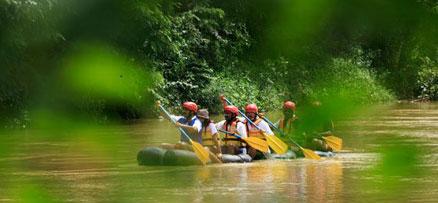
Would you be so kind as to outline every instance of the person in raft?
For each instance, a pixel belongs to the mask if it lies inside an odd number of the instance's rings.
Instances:
[[[202,125],[202,131],[201,129],[202,135],[202,142],[201,142],[203,146],[208,148],[209,151],[213,153],[212,155],[210,152],[210,159],[215,163],[219,163],[222,161],[218,161],[216,157],[220,157],[222,156],[222,152],[219,138],[217,129],[213,121],[210,119],[208,110],[206,109],[200,109],[197,114],[198,119],[201,121]]]
[[[320,118],[319,121],[315,127],[317,128],[313,130],[313,135],[317,136],[313,138],[311,142],[312,148],[319,151],[330,152],[334,150],[320,137],[322,136],[326,136],[331,135],[334,129],[334,124],[332,120],[329,116],[323,108],[322,110],[322,105],[320,101],[314,101],[312,104],[315,116],[317,116]]]
[[[170,115],[171,119],[176,121],[175,125],[182,128],[189,136],[191,140],[198,142],[202,144],[202,137],[201,133],[202,128],[202,124],[197,115],[198,107],[196,103],[187,101],[182,104],[183,114],[179,116],[174,115]],[[167,144],[162,144],[162,148],[169,148],[186,149],[190,150],[192,148],[188,145],[189,141],[188,139],[181,131],[180,138],[180,143],[175,145]],[[160,106],[160,101],[157,101],[157,106]]]
[[[225,153],[221,157],[223,162],[227,163],[230,162],[248,162],[252,161],[251,157],[247,153],[246,147],[246,143],[242,142],[242,140],[237,138],[234,136],[225,133],[223,140],[222,153]],[[232,105],[228,105],[224,107],[224,118],[226,119],[216,124],[216,128],[225,131],[236,134],[243,138],[247,138],[247,132],[244,124],[237,118],[238,113],[238,108]]]
[[[326,152],[333,151],[328,144],[320,137],[330,135],[334,128],[333,123],[326,109],[322,109],[320,101],[314,101],[306,108],[300,116],[300,123],[293,126],[297,128],[294,133],[293,131],[292,138],[303,146],[303,147],[308,148],[313,150]]]
[[[270,136],[274,135],[268,123],[258,116],[258,107],[254,104],[248,104],[245,108],[245,116],[251,120],[251,122],[245,119],[243,122],[244,122],[249,137],[256,137],[261,139],[266,140],[265,135]],[[261,159],[265,158],[267,154],[264,154],[250,147],[248,149],[248,154],[255,160]]]
[[[298,118],[295,113],[296,109],[296,105],[294,102],[290,101],[285,101],[283,104],[283,118],[282,118],[274,124],[277,127],[286,135],[289,135],[294,129],[294,125]]]

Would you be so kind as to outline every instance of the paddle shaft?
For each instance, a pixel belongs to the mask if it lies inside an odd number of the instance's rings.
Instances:
[[[252,121],[243,113],[238,109],[238,112],[249,122],[257,128],[257,129],[262,131],[262,132],[264,131]],[[233,105],[228,99],[224,97],[223,99],[230,105]]]
[[[302,147],[295,141],[294,140],[287,136],[285,136],[285,134],[281,129],[277,127],[268,119],[264,116],[261,118],[266,121],[269,125],[277,131],[281,133],[280,134],[284,137],[288,137],[288,139],[292,142],[297,146],[302,149]]]
[[[284,132],[273,124],[268,118],[264,117],[261,118],[264,120],[271,126],[276,130],[281,133],[283,137],[284,136],[286,135],[284,133]],[[287,138],[299,147],[301,148],[303,148],[299,145],[293,140],[288,136],[285,137],[289,137]]]
[[[170,115],[168,111],[167,113],[167,110],[161,105],[159,105],[160,108],[173,123],[176,124],[176,122]],[[178,128],[186,138],[192,142],[192,140],[187,134],[181,127],[178,127]]]
[[[267,135],[265,131],[263,130],[244,114],[238,109],[238,111],[250,124],[254,125],[257,129],[261,131],[262,135],[264,135],[267,141],[269,146],[276,152],[279,154],[282,154],[286,152],[288,147],[283,141],[279,139],[274,135]],[[232,104],[229,100],[224,97],[223,98],[229,105],[233,105]]]
[[[237,137],[237,138],[242,139],[242,137],[234,133],[227,131],[219,129],[218,130],[218,131],[231,135]]]

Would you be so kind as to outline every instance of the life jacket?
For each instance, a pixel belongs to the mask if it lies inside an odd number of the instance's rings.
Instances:
[[[255,137],[265,140],[265,136],[263,135],[261,129],[260,131],[257,127],[253,126],[250,130],[249,128],[249,125],[253,125],[252,124],[246,120],[245,121],[245,125],[248,133],[248,137]],[[262,120],[263,119],[259,118],[257,120],[253,122],[254,124],[254,125],[258,125]]]
[[[177,120],[179,123],[191,126],[193,126],[197,119],[198,120],[199,120],[197,116],[194,117],[194,118],[189,121],[184,117],[181,118]],[[198,142],[202,144],[202,131],[196,135],[189,133],[185,130],[183,129],[189,137],[193,140]],[[181,133],[181,135],[180,140],[185,142],[189,142],[189,140]]]
[[[241,144],[241,140],[234,136],[227,134],[224,135],[223,141],[224,145],[229,145],[240,146]],[[242,122],[238,120],[240,119],[236,119],[230,124],[229,125],[226,121],[222,127],[223,129],[224,130],[232,133],[239,134],[237,131],[237,124],[240,122]]]
[[[210,124],[208,125],[202,129],[202,144],[205,146],[214,146],[213,138],[213,134],[212,136],[211,131]]]
[[[284,118],[282,119],[280,119],[278,128],[280,129],[286,134],[290,134],[288,133],[292,132],[293,128],[292,124],[296,119],[297,121],[297,117],[295,115],[290,119],[288,120],[286,124],[285,125]]]

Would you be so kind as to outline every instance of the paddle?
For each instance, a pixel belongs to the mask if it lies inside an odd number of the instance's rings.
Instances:
[[[324,139],[329,147],[336,151],[340,151],[342,148],[342,139],[333,135],[328,135],[330,136],[322,136],[322,139]]]
[[[308,149],[306,149],[302,147],[296,142],[288,136],[285,136],[284,132],[273,124],[273,123],[264,116],[261,118],[266,121],[269,125],[279,132],[284,137],[288,137],[288,139],[296,145],[301,150],[302,150],[305,157],[310,159],[314,159],[318,160],[322,158],[313,151]]]
[[[339,151],[342,150],[343,140],[340,138],[331,134],[329,130],[328,132],[316,134],[319,136],[325,141],[327,145],[335,151]],[[266,119],[262,117],[265,121],[269,123],[273,128],[277,128],[271,123],[267,117]],[[281,134],[284,135],[284,132]],[[277,130],[279,130],[278,128]]]
[[[178,127],[178,128],[181,132],[190,142],[193,148],[193,150],[198,158],[204,165],[209,161],[210,161],[209,155],[209,151],[203,147],[200,143],[193,141],[181,127]],[[174,124],[176,124],[176,121],[174,120],[163,106],[159,105],[159,106],[161,109]]]
[[[255,149],[264,153],[268,152],[269,151],[269,147],[267,142],[259,138],[255,137],[251,137],[243,138],[240,136],[234,133],[229,132],[224,130],[219,129],[218,131],[231,135],[246,142],[248,145]]]
[[[255,124],[243,113],[239,110],[239,113],[249,122],[253,125],[259,130],[260,130],[266,139],[268,143],[269,147],[270,147],[278,154],[282,154],[286,153],[288,148],[287,144],[274,135],[268,135],[261,129]],[[229,105],[233,105],[228,99],[223,96],[220,98],[223,98]]]

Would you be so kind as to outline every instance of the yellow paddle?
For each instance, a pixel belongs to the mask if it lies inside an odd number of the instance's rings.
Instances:
[[[192,140],[181,127],[178,127],[178,128],[185,137],[188,138],[189,141],[193,148],[193,150],[198,158],[204,165],[208,162],[210,161],[209,155],[209,151],[206,149],[199,143]],[[170,115],[163,106],[159,105],[159,106],[161,109],[174,124],[176,124],[176,121],[172,119],[172,118]]]
[[[243,138],[240,136],[234,133],[229,132],[224,130],[219,129],[219,131],[236,137],[243,140],[245,142],[250,146],[255,149],[264,153],[267,153],[269,150],[269,146],[267,142],[259,138],[255,137],[251,137]]]
[[[287,152],[288,147],[286,143],[285,143],[280,139],[274,135],[268,135],[248,118],[246,115],[239,110],[239,113],[249,122],[253,125],[259,130],[263,132],[262,133],[266,139],[268,143],[269,147],[270,147],[278,154],[283,154]],[[229,105],[233,105],[227,98],[223,97],[220,98],[223,98]]]
[[[333,135],[328,135],[330,136],[322,136],[322,139],[324,139],[329,147],[333,149],[335,151],[340,151],[342,148],[342,139]]]
[[[269,146],[278,154],[282,154],[286,153],[288,149],[288,145],[285,143],[280,139],[274,135],[267,135],[267,134],[263,132],[263,134],[265,137],[267,141]]]
[[[321,157],[313,151],[309,149],[306,149],[302,147],[296,142],[288,136],[285,136],[283,131],[277,127],[269,120],[264,116],[261,118],[266,121],[269,125],[279,132],[284,137],[288,137],[288,139],[296,145],[299,149],[303,151],[303,153],[306,158],[318,160],[322,158]]]

